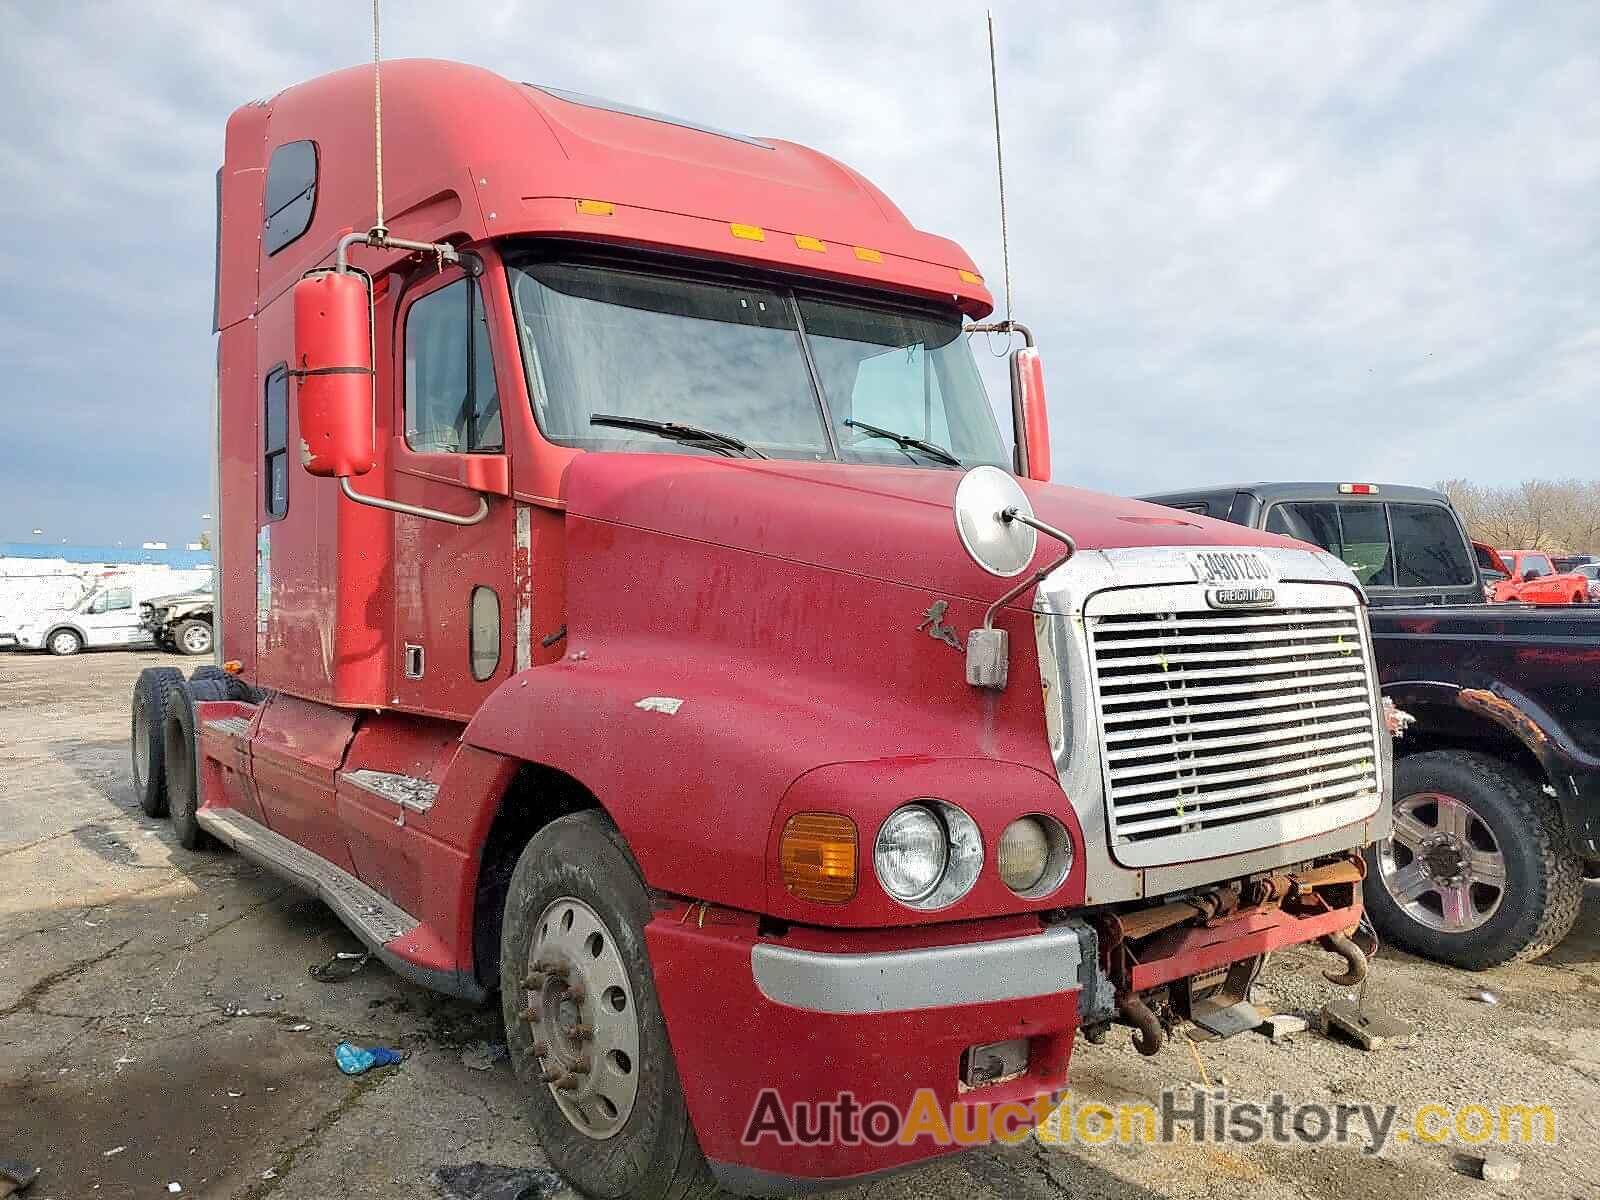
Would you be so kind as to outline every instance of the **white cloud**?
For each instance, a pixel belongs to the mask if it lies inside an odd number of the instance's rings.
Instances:
[[[1466,4],[1052,6],[997,4],[1017,313],[1037,331],[1047,360],[1060,477],[1126,492],[1244,478],[1509,479],[1593,472],[1600,459],[1600,337],[1595,328],[1600,272],[1600,10],[1583,3],[1506,7]],[[21,514],[30,470],[68,457],[89,466],[75,493],[88,538],[132,533],[205,507],[213,181],[226,116],[237,105],[369,53],[363,5],[128,2],[88,5],[0,4],[0,215],[11,233],[0,257],[0,409],[11,421],[44,400],[61,415],[30,428],[28,461],[0,450],[0,511]],[[982,8],[968,4],[588,4],[576,12],[509,0],[457,0],[445,22],[429,0],[387,0],[385,52],[463,58],[509,74],[682,113],[710,124],[812,144],[863,171],[923,227],[961,240],[999,289],[1000,264]],[[140,440],[196,467],[133,516],[124,498]]]

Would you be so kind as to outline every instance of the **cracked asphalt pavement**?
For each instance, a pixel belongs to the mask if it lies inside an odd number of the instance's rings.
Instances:
[[[460,1197],[519,1195],[495,1182],[494,1166],[530,1171],[520,1200],[563,1196],[521,1114],[518,1086],[504,1059],[484,1066],[475,1044],[502,1041],[497,1012],[434,996],[396,978],[374,960],[344,982],[318,983],[307,968],[360,945],[324,907],[229,853],[182,851],[166,822],[142,816],[129,783],[128,698],[143,666],[191,663],[152,652],[84,654],[71,659],[0,653],[0,1157],[29,1160],[43,1171],[28,1199],[165,1197],[174,1182],[188,1195],[245,1200],[291,1197]],[[1356,1149],[1221,1145],[1186,1137],[1166,1146],[1049,1147],[1035,1142],[959,1156],[843,1194],[856,1200],[931,1197],[1041,1200],[1211,1200],[1218,1191],[1266,1200],[1509,1195],[1562,1199],[1600,1196],[1600,887],[1591,883],[1576,933],[1544,961],[1468,976],[1387,951],[1375,966],[1368,1001],[1418,1026],[1413,1045],[1369,1053],[1308,1033],[1277,1046],[1254,1034],[1141,1059],[1122,1032],[1074,1051],[1074,1084],[1078,1100],[1153,1100],[1170,1084],[1225,1080],[1236,1097],[1401,1104],[1550,1103],[1561,1121],[1556,1145],[1511,1148],[1523,1171],[1504,1191],[1475,1178],[1462,1146],[1401,1144],[1371,1156]],[[1313,1012],[1337,991],[1320,977],[1324,956],[1301,952],[1276,957],[1264,973],[1257,999],[1284,1012]],[[352,1079],[336,1070],[332,1049],[342,1039],[406,1049],[405,1063]],[[1494,1006],[1469,999],[1481,987],[1497,994]]]

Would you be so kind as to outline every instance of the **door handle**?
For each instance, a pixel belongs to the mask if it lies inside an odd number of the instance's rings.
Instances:
[[[424,649],[421,645],[406,643],[404,647],[404,655],[403,672],[406,678],[413,679],[420,679],[424,672]]]

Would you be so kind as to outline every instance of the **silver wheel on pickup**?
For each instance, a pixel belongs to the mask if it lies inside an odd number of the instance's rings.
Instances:
[[[1364,850],[1369,870],[1363,891],[1367,912],[1382,939],[1430,959],[1473,970],[1539,957],[1560,942],[1574,923],[1583,894],[1582,863],[1570,843],[1558,802],[1523,765],[1479,751],[1452,748],[1402,755],[1394,766],[1394,816],[1392,838]]]
[[[1395,801],[1392,839],[1379,847],[1378,862],[1383,884],[1408,916],[1427,927],[1451,933],[1476,929],[1493,917],[1506,893],[1506,862],[1492,829],[1469,806],[1453,795],[1426,790]]]
[[[542,1076],[562,1111],[578,1131],[599,1141],[613,1136],[625,1123],[638,1093],[639,1027],[629,977],[611,932],[595,911],[579,898],[563,897],[548,906],[536,926],[523,991]]]
[[[183,654],[193,656],[211,654],[213,646],[213,632],[210,624],[200,619],[190,619],[179,623],[173,634],[173,640],[178,651]]]

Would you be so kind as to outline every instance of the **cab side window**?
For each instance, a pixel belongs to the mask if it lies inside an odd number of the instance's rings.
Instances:
[[[98,595],[87,610],[90,615],[103,614],[112,611],[128,609],[132,607],[132,594],[130,588],[112,588]]]
[[[473,280],[462,279],[421,297],[408,308],[405,323],[405,434],[407,445],[415,451],[433,453],[499,452],[504,446],[497,386],[481,292]]]

